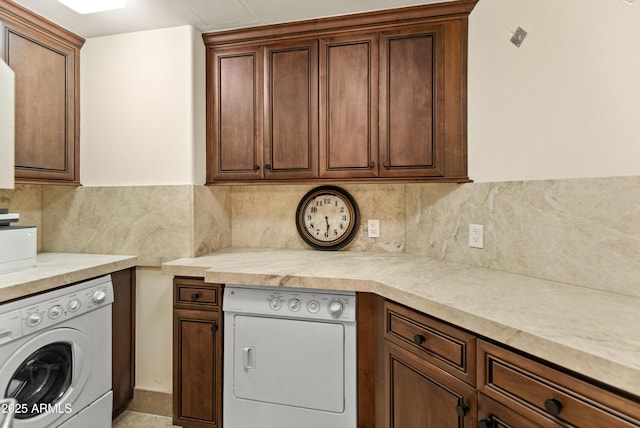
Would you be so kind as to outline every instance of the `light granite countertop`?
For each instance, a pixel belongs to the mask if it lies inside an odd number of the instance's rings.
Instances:
[[[640,299],[613,293],[456,263],[431,259],[423,256],[401,253],[355,252],[350,251],[326,252],[307,250],[231,248],[202,257],[179,259],[163,264],[162,272],[176,276],[204,277],[207,282],[233,284],[297,287],[372,292],[473,332],[541,358],[640,397]]]
[[[36,263],[34,267],[13,272],[5,273],[0,275],[0,303],[42,292],[120,270],[136,266],[137,262],[137,256],[90,254],[56,253],[39,253],[36,258]]]

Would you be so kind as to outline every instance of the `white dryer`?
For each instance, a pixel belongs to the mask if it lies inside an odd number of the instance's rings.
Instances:
[[[2,411],[14,413],[13,428],[43,428],[48,427],[85,428],[89,426],[97,428],[111,427],[112,396],[111,387],[111,357],[113,289],[110,276],[105,276],[78,284],[0,305],[0,398],[14,398],[18,403]]]

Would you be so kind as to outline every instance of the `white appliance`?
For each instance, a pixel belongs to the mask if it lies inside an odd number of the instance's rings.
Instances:
[[[37,227],[32,227],[11,226],[8,224],[19,220],[19,214],[9,213],[7,209],[0,209],[0,274],[27,268],[34,266],[36,262],[37,244]]]
[[[13,398],[18,402],[12,409],[14,414],[13,428],[46,428],[50,427],[81,428],[91,427],[100,428],[111,427],[112,396],[111,385],[111,332],[113,289],[110,276],[105,276],[78,284],[0,305],[0,399]]]
[[[14,189],[14,179],[15,145],[14,141],[15,137],[15,74],[11,68],[0,58],[0,189]]]
[[[348,292],[301,289],[226,285],[223,302],[224,327],[223,426],[227,428],[357,428],[357,374],[355,292]]]

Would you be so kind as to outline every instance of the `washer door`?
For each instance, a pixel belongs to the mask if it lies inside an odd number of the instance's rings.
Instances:
[[[18,402],[15,420],[16,426],[20,426],[21,420],[47,425],[67,413],[73,411],[73,404],[87,382],[92,358],[88,338],[77,330],[65,328],[45,332],[36,336],[15,351],[0,369],[0,395],[9,398],[15,398]]]

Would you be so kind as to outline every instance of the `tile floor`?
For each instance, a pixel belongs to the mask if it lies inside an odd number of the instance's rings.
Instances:
[[[121,414],[113,421],[112,428],[180,428],[172,424],[172,420],[170,417],[166,417],[155,415],[130,411],[126,411]]]

